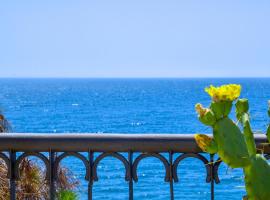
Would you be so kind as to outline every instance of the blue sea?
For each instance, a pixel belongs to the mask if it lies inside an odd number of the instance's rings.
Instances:
[[[199,101],[206,106],[210,104],[210,99],[204,91],[205,87],[211,84],[216,85],[228,83],[238,83],[242,85],[242,97],[248,97],[250,104],[253,129],[259,132],[264,132],[269,121],[267,114],[267,101],[270,97],[270,79],[244,79],[238,78],[230,79],[206,78],[204,79],[0,79],[1,90],[0,95],[0,105],[5,115],[11,123],[14,132],[27,133],[63,133],[78,132],[83,133],[87,132],[96,133],[145,133],[169,133],[173,134],[180,133],[208,133],[212,131],[199,123],[193,106]],[[164,169],[161,163],[153,158],[149,158],[140,163],[138,173],[139,179],[138,183],[134,183],[134,200],[164,200],[169,199],[169,184],[164,181]],[[128,184],[124,179],[124,168],[120,162],[112,158],[105,158],[98,168],[99,181],[94,183],[93,199],[100,200],[119,200],[128,199]],[[178,171],[180,182],[174,184],[175,198],[183,200],[191,199],[195,200],[210,199],[210,184],[206,183],[204,166],[199,160],[187,159],[180,164]],[[242,171],[238,169],[231,169],[222,164],[220,175],[221,183],[215,186],[215,195],[217,200],[240,200],[245,193]],[[77,190],[81,200],[86,199],[87,193],[87,182],[83,180],[85,172],[81,161],[69,158],[61,163],[71,170],[75,178],[80,181],[80,186]]]

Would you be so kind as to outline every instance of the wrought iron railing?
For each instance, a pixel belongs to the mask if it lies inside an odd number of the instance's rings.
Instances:
[[[16,180],[20,179],[19,168],[20,162],[25,158],[31,156],[37,157],[43,161],[46,167],[46,178],[50,185],[50,199],[55,199],[55,182],[60,161],[69,156],[73,156],[79,159],[84,163],[86,171],[85,179],[88,181],[88,199],[92,199],[93,182],[98,181],[97,167],[102,159],[109,157],[113,157],[121,161],[125,168],[125,179],[129,184],[129,200],[133,200],[133,183],[138,181],[137,171],[138,165],[144,158],[150,157],[154,157],[158,159],[163,163],[165,170],[165,180],[170,186],[170,199],[174,200],[174,183],[178,181],[177,171],[179,163],[186,158],[196,158],[203,162],[206,170],[206,182],[211,185],[211,199],[214,200],[214,186],[220,182],[218,172],[221,161],[218,159],[214,160],[214,155],[205,156],[201,151],[196,144],[192,134],[21,134],[0,134],[0,158],[4,160],[8,168],[8,177],[10,181],[10,200],[16,200]],[[265,135],[255,135],[257,148],[263,150],[265,154],[270,154],[270,147],[266,145],[267,141]],[[133,157],[134,153],[140,153],[137,157]],[[127,153],[128,157],[123,156],[122,153]],[[94,155],[95,153],[100,153],[96,158]],[[165,152],[169,156],[164,156]],[[175,156],[177,153],[182,153],[179,155]],[[46,156],[43,152],[47,152]]]

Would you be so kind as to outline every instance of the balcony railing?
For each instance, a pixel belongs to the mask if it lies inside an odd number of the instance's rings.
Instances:
[[[178,181],[177,171],[179,163],[186,158],[193,158],[198,159],[204,163],[206,174],[206,182],[211,185],[211,199],[214,200],[214,186],[220,182],[218,172],[221,161],[218,159],[214,160],[214,155],[203,154],[196,144],[192,134],[50,134],[10,134],[0,134],[0,158],[4,160],[8,168],[8,177],[10,181],[10,200],[16,200],[16,182],[19,178],[18,169],[21,161],[25,158],[30,156],[34,156],[42,160],[46,167],[46,178],[50,185],[50,199],[55,199],[55,182],[57,178],[57,171],[60,161],[66,157],[73,156],[79,159],[84,163],[86,171],[85,178],[88,182],[88,199],[92,200],[92,191],[95,181],[98,181],[97,168],[101,160],[107,157],[113,157],[121,161],[125,168],[125,179],[129,185],[129,200],[133,200],[133,183],[138,181],[137,171],[138,165],[144,158],[153,157],[159,159],[164,166],[165,170],[165,180],[170,186],[170,199],[174,200],[174,183]],[[257,148],[263,150],[263,153],[270,154],[270,148],[264,135],[255,135]],[[123,156],[122,153],[127,153],[128,157]],[[135,152],[139,156],[132,157]],[[94,156],[95,152],[99,154],[97,157]],[[164,156],[164,152],[168,154],[168,156]]]

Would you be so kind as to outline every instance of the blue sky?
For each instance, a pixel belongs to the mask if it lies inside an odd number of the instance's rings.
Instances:
[[[67,0],[24,0],[0,1],[0,77],[255,77],[270,77],[270,1],[264,0],[257,1],[243,0],[155,0]]]

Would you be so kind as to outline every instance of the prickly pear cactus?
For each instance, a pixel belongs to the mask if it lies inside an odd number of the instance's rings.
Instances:
[[[212,100],[211,104],[209,108],[205,108],[200,104],[196,104],[195,108],[198,113],[199,119],[205,125],[212,127],[213,132],[213,136],[212,138],[206,135],[198,134],[195,135],[195,139],[199,147],[204,151],[212,154],[217,153],[223,161],[229,166],[233,168],[242,168],[245,176],[245,181],[247,196],[243,199],[254,200],[270,200],[270,166],[266,160],[262,155],[256,153],[256,147],[253,133],[250,124],[248,99],[238,99],[241,91],[241,85],[230,84],[217,87],[211,86],[204,90],[211,96]],[[233,104],[236,108],[236,116],[242,127],[238,127],[229,117]],[[270,142],[270,125],[267,130],[267,137]],[[268,114],[270,115],[270,102]],[[234,103],[235,99],[238,102]]]

